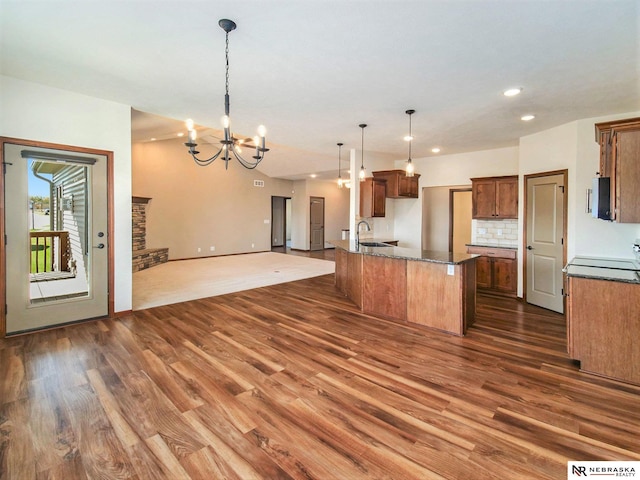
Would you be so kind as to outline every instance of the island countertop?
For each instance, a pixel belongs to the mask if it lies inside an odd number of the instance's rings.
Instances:
[[[394,246],[372,247],[361,245],[356,245],[355,239],[349,240],[335,240],[327,242],[350,253],[402,259],[456,265],[472,260],[480,256],[476,254],[471,254],[456,252],[450,252],[416,249]],[[366,238],[362,238],[362,242],[378,241],[376,239]]]

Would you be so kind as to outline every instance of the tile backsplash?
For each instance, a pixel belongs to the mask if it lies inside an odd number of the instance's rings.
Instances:
[[[478,244],[494,245],[518,247],[518,222],[516,218],[512,220],[474,220],[475,226],[472,231],[472,242]]]

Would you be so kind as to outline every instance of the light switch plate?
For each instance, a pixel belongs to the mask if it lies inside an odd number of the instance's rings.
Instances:
[[[447,275],[453,276],[454,274],[454,269],[455,269],[454,265],[447,265]]]

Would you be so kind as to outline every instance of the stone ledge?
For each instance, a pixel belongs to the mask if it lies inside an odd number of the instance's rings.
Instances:
[[[132,271],[135,272],[150,268],[159,265],[168,261],[168,248],[149,248],[151,249],[138,250],[132,252]]]

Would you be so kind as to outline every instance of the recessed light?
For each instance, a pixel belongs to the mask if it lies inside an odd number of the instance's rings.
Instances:
[[[529,114],[525,115],[524,114],[521,118],[522,121],[529,121],[534,119],[535,117],[535,115]]]
[[[413,136],[409,135],[407,135],[404,137],[404,141],[411,141],[413,140]]]
[[[151,141],[155,141],[158,139],[155,137],[153,137],[149,140]]]
[[[515,96],[521,93],[522,92],[522,88],[512,88],[505,90],[503,93],[504,96],[510,97]]]
[[[179,137],[183,137],[184,135],[184,133],[182,132],[180,132],[176,135]]]
[[[442,150],[440,148],[436,147],[435,147],[430,150],[434,153],[438,153]]]
[[[310,176],[311,178],[315,178],[318,176],[315,174],[311,174]]]

